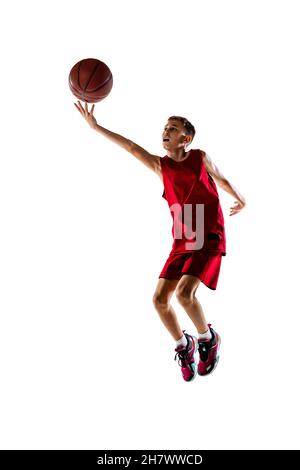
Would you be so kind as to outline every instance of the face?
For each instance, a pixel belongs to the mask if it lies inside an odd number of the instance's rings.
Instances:
[[[191,136],[185,135],[184,128],[183,124],[179,121],[175,120],[168,120],[168,123],[165,125],[164,130],[162,135],[163,147],[169,150],[174,149],[183,148],[191,141]]]

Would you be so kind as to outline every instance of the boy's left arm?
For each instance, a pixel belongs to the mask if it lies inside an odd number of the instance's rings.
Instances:
[[[245,207],[246,203],[245,199],[238,191],[223,175],[217,167],[212,161],[210,157],[205,153],[203,160],[205,167],[207,171],[213,178],[220,187],[231,195],[236,199],[235,205],[229,209],[231,210],[230,216],[235,214]]]

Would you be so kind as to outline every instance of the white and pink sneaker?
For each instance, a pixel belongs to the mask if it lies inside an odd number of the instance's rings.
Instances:
[[[178,362],[181,367],[182,376],[185,381],[192,381],[197,375],[195,359],[195,354],[198,349],[198,342],[197,338],[191,335],[187,334],[184,329],[183,333],[186,337],[188,342],[186,347],[182,346],[175,349],[176,353],[174,360],[178,357],[179,358]]]
[[[199,360],[197,370],[198,368],[198,374],[202,376],[210,374],[216,367],[218,363],[219,357],[219,352],[221,341],[219,334],[212,329],[211,324],[207,324],[210,329],[212,336],[211,340],[198,340]]]

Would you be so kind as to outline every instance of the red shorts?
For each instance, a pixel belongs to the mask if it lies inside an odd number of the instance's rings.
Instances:
[[[197,277],[208,287],[213,290],[216,290],[221,265],[222,255],[221,253],[211,253],[203,252],[199,251],[175,254],[171,252],[158,278],[175,279],[179,279],[184,274],[189,274]]]

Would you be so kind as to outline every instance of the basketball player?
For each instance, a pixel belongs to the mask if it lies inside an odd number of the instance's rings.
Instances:
[[[90,109],[79,102],[75,106],[91,127],[112,141],[125,149],[158,175],[164,186],[163,196],[169,205],[173,221],[172,234],[174,239],[171,251],[160,274],[153,300],[154,305],[163,323],[176,342],[175,355],[181,368],[184,381],[192,381],[197,375],[204,376],[210,374],[216,367],[219,357],[220,336],[206,321],[202,307],[195,295],[200,282],[209,288],[215,290],[217,286],[222,257],[226,255],[226,242],[223,215],[215,182],[236,199],[234,206],[230,208],[230,216],[239,213],[245,206],[245,199],[223,175],[205,152],[199,149],[187,149],[195,134],[195,128],[188,120],[180,116],[170,116],[162,133],[162,140],[166,155],[162,157],[151,154],[134,142],[99,125],[93,114],[95,104]],[[174,310],[170,304],[171,297],[175,290],[179,302],[186,311],[198,331],[198,338],[181,329]],[[198,364],[194,361],[198,350]]]

